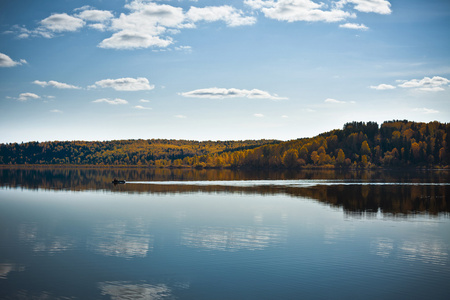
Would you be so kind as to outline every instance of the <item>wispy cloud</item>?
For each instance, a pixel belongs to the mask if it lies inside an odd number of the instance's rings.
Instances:
[[[128,78],[110,79],[106,79],[98,81],[92,86],[89,87],[92,88],[99,87],[104,88],[112,88],[117,91],[133,91],[150,90],[154,89],[155,85],[150,85],[148,79],[143,77],[137,78]]]
[[[328,98],[323,102],[327,103],[338,104],[344,104],[348,102],[337,100],[332,98]]]
[[[440,112],[438,110],[422,107],[424,108],[417,108],[413,109],[413,111],[426,114],[436,114]]]
[[[260,118],[264,117],[264,114],[258,113],[253,114],[254,117]]]
[[[363,24],[350,23],[347,23],[339,25],[340,28],[344,28],[358,30],[368,30],[369,28]]]
[[[140,98],[139,102],[144,103],[149,103],[150,101],[151,100],[141,99]]]
[[[12,67],[24,64],[28,63],[27,62],[27,61],[23,59],[18,60],[20,61],[15,61],[12,59],[7,55],[3,53],[0,53],[0,67]]]
[[[380,84],[376,86],[370,86],[371,89],[382,90],[391,90],[396,88],[395,86],[387,84]]]
[[[256,89],[249,90],[243,89],[229,88],[220,88],[215,87],[211,88],[199,89],[192,91],[180,93],[180,95],[185,97],[202,98],[214,99],[235,98],[265,99],[278,100],[283,100],[288,98],[278,96],[277,94],[270,94],[269,92]]]
[[[64,113],[60,110],[58,109],[54,109],[49,111],[52,113]]]
[[[36,94],[28,92],[24,93],[21,93],[17,99],[17,100],[22,101],[27,101],[33,99],[37,99],[42,98]]]
[[[118,98],[111,100],[113,99],[105,98],[100,98],[102,99],[98,99],[91,102],[96,103],[105,103],[113,105],[117,105],[128,104],[128,101],[123,99]]]
[[[137,105],[133,107],[140,110],[150,110],[153,108],[147,107],[145,107],[140,105]]]
[[[431,78],[429,77],[425,77],[422,79],[403,80],[399,80],[397,81],[402,83],[397,86],[404,88],[411,88],[422,91],[430,91],[434,92],[439,91],[443,91],[445,87],[449,85],[450,81],[449,79],[438,76],[435,76]]]
[[[176,118],[183,119],[187,118],[187,116],[179,114],[180,115],[175,115],[174,117]]]
[[[42,81],[36,80],[31,83],[38,85],[42,87],[46,87],[49,86],[60,89],[80,89],[82,88],[74,85],[71,85],[66,83],[62,83],[57,81],[51,80],[47,82],[48,81]]]

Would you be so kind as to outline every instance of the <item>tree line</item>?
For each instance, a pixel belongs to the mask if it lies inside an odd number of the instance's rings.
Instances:
[[[450,124],[437,122],[421,123],[404,120],[394,120],[383,123],[379,126],[376,122],[352,122],[345,124],[343,128],[330,131],[311,138],[303,138],[284,142],[273,140],[219,141],[153,140],[126,140],[95,142],[76,141],[58,142],[39,142],[0,144],[0,164],[87,165],[113,165],[158,167],[235,168],[251,168],[255,169],[272,168],[286,168],[290,169],[311,167],[330,168],[358,168],[404,166],[444,167],[450,164]]]

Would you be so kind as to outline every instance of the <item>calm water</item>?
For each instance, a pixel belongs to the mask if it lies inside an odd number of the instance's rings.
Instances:
[[[232,171],[69,169],[0,169],[0,299],[447,299],[450,292],[450,184],[448,172],[365,172],[237,173]],[[110,182],[113,177],[128,179],[127,184],[114,186]]]

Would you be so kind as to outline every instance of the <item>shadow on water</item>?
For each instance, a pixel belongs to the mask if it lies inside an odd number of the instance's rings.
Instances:
[[[123,193],[140,193],[157,194],[180,193],[237,193],[267,195],[284,195],[312,199],[333,207],[342,208],[346,214],[354,216],[376,216],[380,213],[401,216],[418,214],[443,215],[449,216],[450,206],[448,194],[450,187],[448,171],[385,171],[381,170],[369,171],[313,170],[291,171],[286,172],[260,171],[208,170],[180,169],[156,169],[66,168],[2,168],[0,172],[0,187],[15,188],[76,191],[92,191],[99,190]],[[112,184],[112,178],[126,179],[128,183],[116,185]]]

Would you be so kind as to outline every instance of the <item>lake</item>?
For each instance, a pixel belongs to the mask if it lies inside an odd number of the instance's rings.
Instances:
[[[2,168],[0,174],[0,299],[447,299],[450,292],[450,175],[448,171],[359,171],[240,172],[228,170],[205,170],[66,168]],[[127,184],[112,185],[112,178],[127,179]]]

